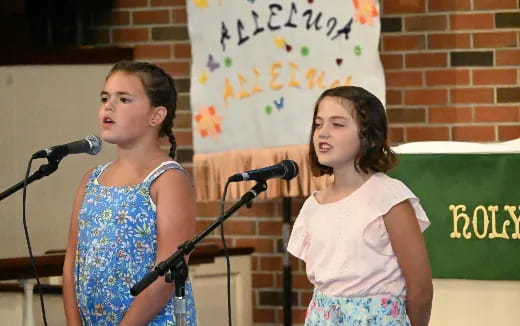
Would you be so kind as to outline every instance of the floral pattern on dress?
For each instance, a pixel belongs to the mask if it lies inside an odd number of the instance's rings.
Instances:
[[[93,325],[102,326],[117,325],[123,318],[134,298],[130,293],[130,288],[154,267],[157,248],[156,210],[151,202],[149,191],[152,182],[169,168],[183,169],[175,162],[169,162],[158,169],[142,183],[137,185],[112,187],[98,184],[97,179],[103,171],[104,166],[98,166],[91,175],[87,183],[84,200],[79,213],[79,230],[75,264],[75,286],[76,296],[83,325]],[[172,297],[164,308],[149,324],[150,326],[175,325],[175,320]],[[196,313],[191,284],[187,279],[185,290],[187,317],[187,326],[196,326]]]
[[[409,326],[410,324],[406,311],[406,302],[404,298],[388,296],[359,297],[343,298],[329,296],[322,293],[315,289],[312,299],[308,307],[305,322],[305,326],[376,326]]]

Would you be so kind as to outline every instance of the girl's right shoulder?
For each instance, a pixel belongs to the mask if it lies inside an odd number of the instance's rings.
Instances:
[[[94,183],[105,167],[105,165],[98,165],[87,170],[83,175],[81,179],[80,186],[80,188],[86,188],[86,186],[90,183]]]
[[[318,192],[320,191],[315,191],[311,193],[304,202],[301,208],[300,209],[300,214],[304,213],[312,209],[317,206],[316,205],[317,201],[315,196],[320,193]]]

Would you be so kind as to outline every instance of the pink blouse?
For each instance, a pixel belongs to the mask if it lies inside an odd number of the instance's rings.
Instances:
[[[315,198],[315,192],[306,200],[294,224],[287,248],[289,252],[306,263],[306,271],[308,279],[318,290],[327,295],[339,297],[359,297],[381,295],[406,296],[406,288],[405,281],[390,242],[383,217],[393,206],[405,200],[409,200],[415,212],[421,231],[425,230],[430,224],[425,212],[421,206],[418,199],[405,184],[380,172],[374,174],[362,185],[350,195],[336,202],[321,205]]]

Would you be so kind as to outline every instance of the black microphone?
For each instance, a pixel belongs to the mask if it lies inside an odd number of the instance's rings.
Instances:
[[[290,180],[298,175],[298,167],[295,161],[289,160],[284,160],[279,164],[259,169],[249,171],[242,173],[236,174],[228,178],[228,182],[232,182],[252,180],[258,181],[261,180],[266,180],[272,178],[280,178],[286,180]]]
[[[32,158],[43,158],[50,157],[54,153],[59,153],[64,156],[69,154],[86,153],[91,155],[95,155],[99,153],[102,147],[102,143],[101,139],[97,136],[93,135],[88,135],[85,139],[69,143],[62,145],[55,146],[47,149],[41,150],[33,154]]]

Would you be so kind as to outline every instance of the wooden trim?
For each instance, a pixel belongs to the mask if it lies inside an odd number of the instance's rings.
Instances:
[[[24,289],[22,285],[18,283],[10,283],[0,282],[0,293],[2,292],[15,293],[23,293]],[[44,294],[56,294],[61,295],[62,293],[62,287],[61,285],[57,285],[41,284],[42,292]],[[38,294],[38,287],[35,283],[33,291],[33,294]]]
[[[34,275],[31,262],[28,257],[19,257],[15,258],[0,259],[0,280],[16,280],[30,278],[34,278]],[[52,251],[56,254],[39,256],[34,257],[38,271],[39,277],[61,276],[65,254],[64,251]],[[189,265],[212,263],[216,257],[224,256],[223,249],[215,245],[202,245],[197,247],[190,256]],[[228,248],[228,252],[230,256],[247,255],[251,254],[255,250],[249,246],[242,248]]]
[[[22,48],[4,49],[0,50],[0,66],[23,65],[46,65],[69,64],[112,64],[123,59],[130,60],[134,58],[133,48],[123,47],[98,47],[94,48],[56,48],[42,49]]]

